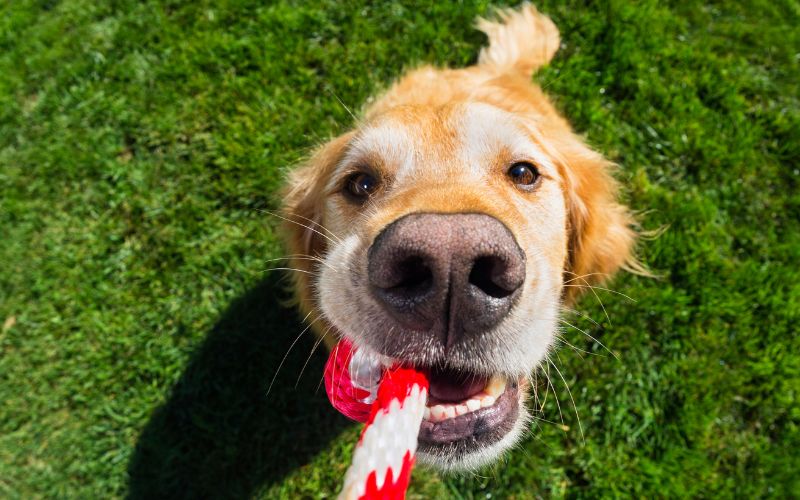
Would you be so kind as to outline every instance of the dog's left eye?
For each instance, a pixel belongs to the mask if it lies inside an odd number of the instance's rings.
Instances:
[[[351,197],[358,201],[364,201],[373,193],[377,190],[379,183],[375,177],[365,172],[358,172],[350,175],[346,180],[344,188],[345,192]]]
[[[512,181],[519,186],[528,187],[536,183],[540,175],[537,168],[529,162],[516,162],[508,169],[508,174]]]

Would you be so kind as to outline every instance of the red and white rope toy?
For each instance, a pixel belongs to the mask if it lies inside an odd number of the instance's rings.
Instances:
[[[417,438],[427,399],[428,381],[424,374],[413,369],[401,366],[385,367],[375,358],[353,347],[347,340],[342,340],[332,351],[325,368],[325,383],[328,396],[333,406],[347,417],[366,424],[362,432],[354,453],[352,462],[345,476],[344,485],[339,499],[404,499],[414,462],[417,445]]]

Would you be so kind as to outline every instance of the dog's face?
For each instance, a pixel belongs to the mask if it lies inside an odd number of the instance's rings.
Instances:
[[[344,154],[326,180],[323,214],[325,225],[338,239],[325,254],[317,285],[320,308],[334,326],[359,344],[391,358],[426,367],[442,367],[482,376],[504,375],[515,381],[530,373],[549,347],[558,312],[567,247],[567,217],[561,175],[528,129],[532,125],[510,113],[482,103],[465,103],[433,110],[417,107],[396,108],[364,124],[349,140]]]
[[[378,116],[352,136],[345,153],[326,181],[325,226],[340,239],[325,255],[317,285],[321,310],[334,326],[361,347],[430,371],[431,395],[443,404],[429,403],[431,413],[420,435],[419,454],[449,463],[454,459],[472,461],[491,455],[484,450],[516,437],[525,421],[522,407],[526,378],[546,353],[556,328],[567,247],[566,208],[560,173],[527,128],[531,125],[498,108],[479,103],[467,103],[435,110],[402,107]],[[486,406],[470,412],[467,405],[475,406]],[[464,414],[446,418],[448,411]]]
[[[424,89],[432,70],[422,70],[408,77],[413,94],[399,85],[376,104],[358,128],[324,145],[308,164],[293,172],[286,201],[292,267],[300,270],[294,282],[302,309],[320,314],[319,332],[332,338],[343,336],[391,364],[401,362],[426,372],[430,381],[428,408],[420,431],[418,453],[423,461],[448,469],[473,468],[492,460],[513,444],[527,426],[525,400],[531,388],[527,378],[543,360],[557,333],[562,305],[575,295],[569,285],[591,284],[628,260],[633,239],[626,210],[615,202],[615,183],[607,172],[608,162],[585,146],[536,90],[523,79],[500,79],[487,86],[486,98],[460,97],[453,87]],[[446,75],[474,89],[476,73],[464,72]],[[421,103],[417,94],[443,97]]]

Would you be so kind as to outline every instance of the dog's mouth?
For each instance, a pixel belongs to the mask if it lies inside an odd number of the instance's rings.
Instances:
[[[499,375],[485,376],[467,372],[447,369],[424,369],[430,381],[429,396],[418,438],[418,445],[421,452],[437,455],[445,451],[450,454],[455,451],[468,452],[478,448],[492,444],[507,434],[513,427],[519,414],[519,382]]]

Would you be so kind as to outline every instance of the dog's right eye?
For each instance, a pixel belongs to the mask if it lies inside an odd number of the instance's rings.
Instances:
[[[526,162],[516,162],[508,169],[508,175],[517,186],[525,190],[530,190],[536,183],[540,176],[538,169],[530,163]]]
[[[358,172],[350,175],[346,180],[344,188],[345,193],[357,201],[362,202],[366,200],[373,193],[377,190],[379,183],[375,177],[365,172]]]

